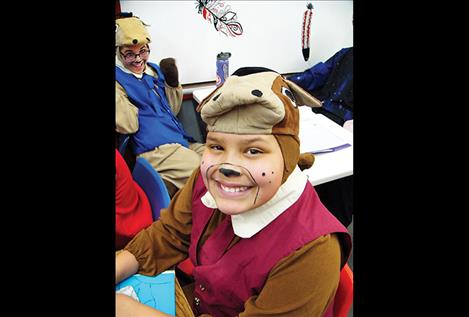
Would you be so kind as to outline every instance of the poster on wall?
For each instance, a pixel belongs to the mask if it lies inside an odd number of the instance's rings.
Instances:
[[[204,19],[214,25],[215,30],[227,36],[231,36],[233,37],[242,35],[243,29],[241,25],[237,20],[237,14],[231,10],[231,7],[224,2],[219,0],[197,0],[197,5],[198,13],[202,15]]]

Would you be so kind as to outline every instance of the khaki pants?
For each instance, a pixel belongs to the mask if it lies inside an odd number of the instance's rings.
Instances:
[[[205,148],[205,144],[195,143],[191,143],[188,149],[179,144],[172,143],[159,146],[152,151],[146,152],[137,156],[142,157],[149,161],[150,163],[166,182],[169,182],[179,189],[184,185],[194,170],[200,166],[201,157]]]
[[[175,293],[176,301],[176,316],[179,317],[195,317],[192,310],[190,305],[184,294],[184,293],[176,277],[176,295]]]

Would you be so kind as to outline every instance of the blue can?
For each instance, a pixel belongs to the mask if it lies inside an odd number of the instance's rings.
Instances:
[[[229,75],[229,60],[228,60],[231,55],[231,53],[227,52],[222,52],[217,55],[216,70],[216,86],[218,86],[225,82],[226,79]]]

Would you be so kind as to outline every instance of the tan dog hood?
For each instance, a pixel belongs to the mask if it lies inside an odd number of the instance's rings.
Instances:
[[[116,46],[127,46],[141,44],[147,44],[151,42],[150,36],[146,28],[148,25],[138,18],[139,17],[128,17],[116,19]]]
[[[207,123],[207,131],[241,134],[282,134],[298,136],[299,128],[299,112],[297,106],[306,105],[313,107],[321,107],[320,101],[309,94],[299,86],[290,81],[285,79],[279,74],[273,71],[265,71],[241,76],[233,75],[227,78],[225,82],[201,102],[197,110],[200,111],[202,120]]]

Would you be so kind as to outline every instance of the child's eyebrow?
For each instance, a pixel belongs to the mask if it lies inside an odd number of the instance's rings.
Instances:
[[[207,136],[206,138],[206,142],[210,141],[211,142],[219,142],[218,138],[211,136]]]
[[[248,144],[259,142],[264,143],[269,143],[269,141],[268,141],[263,138],[257,137],[253,137],[251,138],[247,138],[241,141],[241,143]]]
[[[256,136],[251,137],[245,136],[243,140],[242,140],[239,142],[245,145],[250,145],[250,144],[259,142],[264,144],[268,144],[271,143],[267,140],[263,138]],[[220,139],[220,138],[212,136],[207,136],[206,141],[207,142],[219,143],[223,141],[221,140]]]
[[[131,53],[135,52],[131,49],[129,48],[125,48],[123,52],[121,50],[121,54],[122,52],[123,54],[129,52],[133,52]],[[149,48],[148,45],[144,45],[138,49],[136,50],[140,52],[142,49],[146,49]]]

